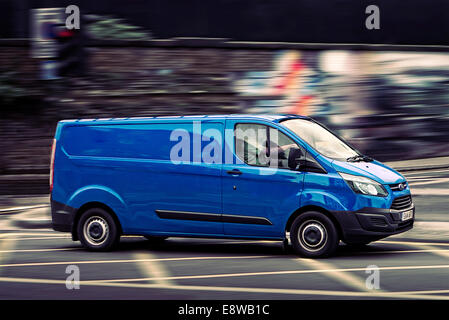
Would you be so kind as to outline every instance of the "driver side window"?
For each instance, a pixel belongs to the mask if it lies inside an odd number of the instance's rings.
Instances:
[[[282,169],[292,169],[289,165],[289,160],[291,163],[293,157],[297,157],[298,155],[293,153],[301,149],[294,141],[283,133],[276,129],[270,127],[269,130],[270,150],[269,152],[270,166],[276,166]],[[303,152],[300,153],[304,154]]]
[[[259,124],[246,123],[236,124],[234,132],[235,142],[235,154],[240,160],[249,165],[258,166],[269,166],[269,160],[267,156],[267,126]]]
[[[293,159],[305,154],[294,141],[283,133],[276,129],[265,125],[246,123],[242,123],[235,126],[235,153],[240,160],[249,165],[258,166],[267,166],[284,169],[291,169],[295,167],[292,164]]]

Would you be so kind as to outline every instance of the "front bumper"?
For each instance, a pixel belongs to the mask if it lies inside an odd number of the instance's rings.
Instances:
[[[359,243],[375,241],[389,236],[407,231],[413,228],[413,225],[415,217],[415,208],[413,204],[411,207],[401,210],[388,209],[370,208],[365,208],[355,211],[340,211],[332,212],[333,215],[338,222],[341,228],[342,240],[348,243]],[[402,222],[402,213],[413,209],[413,214],[412,218]]]

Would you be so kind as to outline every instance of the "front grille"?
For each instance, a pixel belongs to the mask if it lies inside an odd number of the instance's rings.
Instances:
[[[412,204],[412,199],[410,195],[407,195],[403,196],[395,198],[391,206],[391,209],[399,210],[409,208]]]
[[[407,185],[407,182],[402,182],[404,183],[391,184],[389,185],[392,191],[401,191],[405,189],[406,189]],[[402,189],[401,187],[400,185],[402,185]]]

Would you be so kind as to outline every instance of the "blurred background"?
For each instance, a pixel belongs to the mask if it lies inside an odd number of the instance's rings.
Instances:
[[[448,213],[449,177],[449,0],[212,0],[0,0],[0,299],[266,299],[361,298],[448,299],[448,269],[449,217]],[[361,247],[340,245],[337,256],[320,262],[295,257],[279,242],[173,238],[158,244],[139,237],[123,237],[118,251],[106,253],[86,252],[69,235],[53,232],[49,203],[49,170],[51,145],[58,120],[64,119],[156,116],[162,115],[226,114],[233,113],[290,113],[311,116],[343,136],[365,154],[383,162],[404,174],[410,186],[417,212],[413,230]],[[66,264],[80,265],[82,281],[100,281],[107,286],[83,283],[80,290],[66,290]],[[365,266],[382,266],[381,291],[367,291]],[[379,29],[368,29],[366,8],[375,4],[379,10]],[[68,29],[65,22],[76,24],[73,10],[66,11],[72,4],[80,10],[80,29]]]
[[[380,30],[367,30],[365,26],[367,1],[331,0],[324,6],[314,1],[303,0],[265,1],[218,0],[212,1],[88,1],[0,0],[0,168],[0,193],[47,193],[50,148],[57,121],[62,119],[201,114],[257,113],[291,113],[311,116],[336,131],[364,153],[381,161],[405,160],[445,156],[449,156],[449,58],[447,42],[449,38],[449,2],[436,0],[431,3],[413,0],[404,5],[390,1],[377,1],[381,15]],[[65,21],[65,6],[76,4],[81,12],[81,29],[65,31],[60,24]]]

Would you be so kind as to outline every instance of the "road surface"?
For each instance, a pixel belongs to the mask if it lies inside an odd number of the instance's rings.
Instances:
[[[56,232],[49,229],[27,229],[17,226],[16,221],[27,214],[27,210],[17,214],[0,214],[0,299],[241,299],[449,299],[449,211],[448,207],[449,183],[449,168],[405,173],[411,186],[416,209],[416,227],[411,231],[376,242],[364,247],[356,248],[340,244],[335,257],[317,260],[300,258],[285,250],[280,242],[203,239],[171,238],[160,244],[153,244],[142,237],[123,237],[117,252],[95,253],[84,250],[78,242],[73,242],[68,234]],[[78,269],[80,278],[79,289],[66,289],[66,279],[74,273],[72,268]],[[37,201],[29,196],[22,201],[28,206]],[[371,276],[378,271],[378,286]]]

